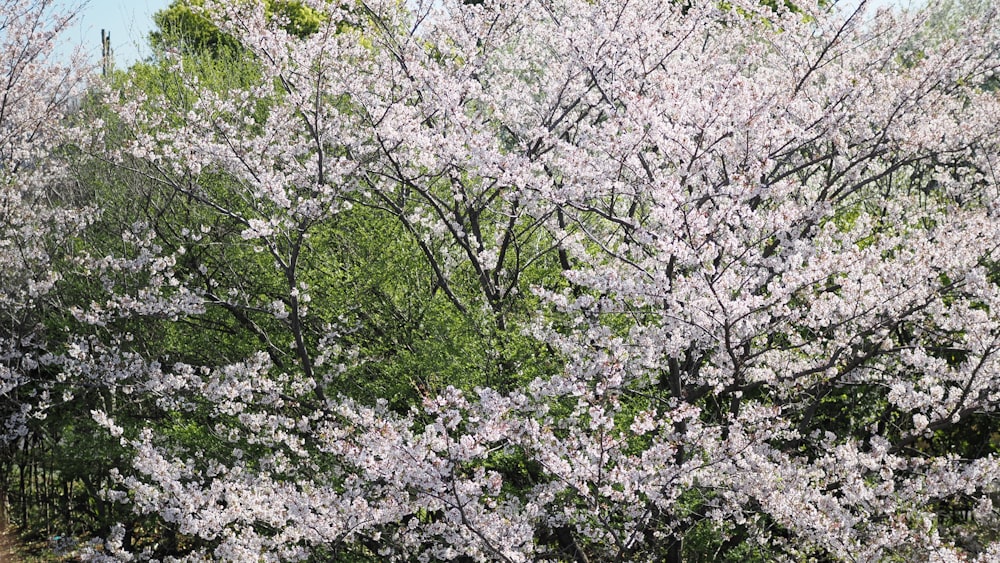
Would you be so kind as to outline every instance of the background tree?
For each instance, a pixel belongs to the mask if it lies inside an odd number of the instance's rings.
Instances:
[[[150,35],[149,39],[154,51],[159,53],[172,50],[189,54],[208,54],[216,56],[238,49],[239,43],[231,36],[221,32],[204,11],[204,0],[174,0],[168,7],[156,13],[153,17],[156,28]],[[273,18],[292,34],[300,37],[315,33],[319,27],[321,16],[300,2],[280,0],[270,0],[265,3],[267,16]]]
[[[69,66],[54,64],[57,35],[68,25],[72,16],[55,10],[54,3],[44,0],[9,0],[0,2],[0,206],[0,376],[3,445],[0,451],[0,521],[6,527],[11,520],[23,526],[29,518],[43,520],[51,514],[45,509],[69,497],[51,486],[47,477],[53,466],[52,445],[61,438],[59,431],[47,432],[44,422],[53,407],[70,399],[50,392],[61,377],[58,357],[64,337],[63,328],[54,322],[67,297],[57,290],[71,245],[70,240],[93,220],[94,210],[86,205],[86,193],[67,173],[62,148],[69,138],[63,118],[73,109],[86,71],[78,57]]]

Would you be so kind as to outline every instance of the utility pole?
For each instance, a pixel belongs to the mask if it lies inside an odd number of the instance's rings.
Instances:
[[[111,47],[110,32],[103,29],[101,31],[102,57],[101,61],[102,67],[102,75],[107,78],[113,70],[114,65],[113,52]]]

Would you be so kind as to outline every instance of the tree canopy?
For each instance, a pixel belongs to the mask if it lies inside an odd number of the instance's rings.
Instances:
[[[205,0],[174,0],[168,7],[156,13],[153,17],[156,28],[150,35],[149,42],[156,52],[173,51],[187,53],[204,53],[216,56],[223,52],[238,49],[239,42],[219,29],[205,10]],[[301,2],[293,0],[268,0],[264,3],[266,15],[294,35],[300,37],[315,33],[319,28],[322,21],[322,15]]]

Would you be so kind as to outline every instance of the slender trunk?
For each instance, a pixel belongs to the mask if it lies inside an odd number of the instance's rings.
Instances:
[[[26,494],[26,460],[22,459],[18,466],[19,472],[19,493],[18,500],[20,504],[20,524],[23,528],[27,526],[28,520]]]
[[[682,550],[682,539],[677,539],[671,543],[671,544],[668,548],[664,561],[666,563],[683,563]]]

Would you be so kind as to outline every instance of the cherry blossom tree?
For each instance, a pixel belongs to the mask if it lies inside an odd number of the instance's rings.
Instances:
[[[995,420],[1000,390],[1000,291],[996,258],[1000,105],[991,80],[1000,63],[1000,12],[981,9],[952,33],[926,23],[933,9],[910,15],[797,2],[794,10],[747,1],[530,0],[486,2],[300,2],[320,22],[314,33],[295,35],[259,2],[205,2],[205,12],[252,56],[257,76],[248,84],[211,85],[182,58],[171,59],[178,87],[166,92],[114,88],[106,99],[115,116],[86,150],[141,180],[128,198],[147,206],[145,220],[119,226],[117,249],[79,255],[77,271],[103,283],[71,311],[78,327],[57,364],[69,390],[85,383],[109,398],[89,413],[123,455],[101,497],[141,518],[151,537],[141,541],[135,519],[124,521],[88,554],[94,560],[699,560],[992,560],[997,557]],[[372,311],[351,316],[326,302],[353,284],[342,240],[380,227],[403,238],[428,282],[412,287],[481,339],[488,352],[474,376],[414,387],[404,399],[354,391],[349,378],[386,363],[357,333]],[[236,345],[220,336],[234,326],[247,336]]]
[[[0,431],[4,444],[0,465],[4,468],[0,494],[5,525],[13,450],[24,449],[30,426],[37,427],[46,416],[46,409],[55,399],[44,391],[56,378],[58,360],[49,353],[55,327],[50,324],[52,312],[61,307],[62,297],[55,289],[61,278],[58,265],[66,258],[66,242],[93,219],[93,210],[80,205],[82,195],[70,180],[57,155],[59,145],[66,142],[64,116],[73,108],[74,96],[79,95],[85,69],[79,63],[71,67],[55,65],[56,38],[72,17],[55,12],[52,1],[6,0],[0,3],[0,265],[0,387],[4,391],[0,408],[5,422]]]
[[[59,179],[65,175],[50,156],[62,137],[59,132],[61,118],[71,106],[72,96],[78,92],[82,73],[50,64],[56,36],[67,23],[68,17],[52,13],[50,1],[11,1],[0,2],[0,72],[3,78],[0,93],[0,221],[0,259],[4,265],[0,278],[0,310],[4,319],[0,333],[4,354],[1,370],[6,394],[16,388],[19,381],[38,367],[37,350],[43,349],[42,312],[60,275],[53,268],[53,257],[59,250],[53,246],[87,222],[87,215],[72,214],[61,203],[74,203],[68,184]],[[4,429],[8,435],[22,431],[18,425]]]

